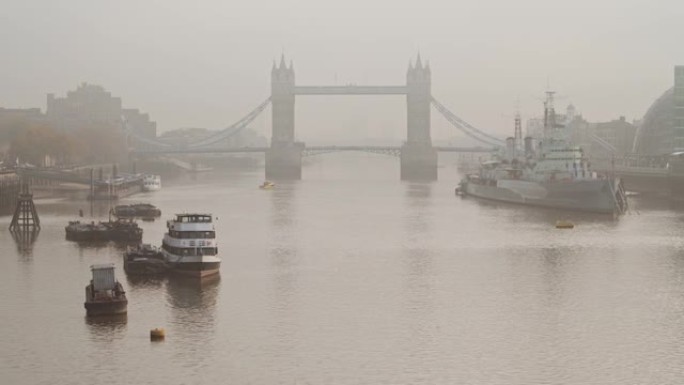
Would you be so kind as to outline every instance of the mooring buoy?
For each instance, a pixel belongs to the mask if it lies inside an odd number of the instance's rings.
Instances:
[[[153,341],[163,340],[165,337],[165,330],[162,328],[155,328],[150,331],[150,339]]]

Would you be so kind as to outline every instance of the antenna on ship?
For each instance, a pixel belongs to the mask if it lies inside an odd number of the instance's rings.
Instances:
[[[522,146],[522,135],[521,120],[521,116],[519,111],[517,111],[515,117],[515,127],[514,138],[515,154],[516,158],[520,150]]]
[[[545,108],[544,121],[544,129],[552,128],[556,128],[556,123],[554,105],[554,98],[555,92],[547,89],[546,94],[546,99],[544,103]]]
[[[518,98],[515,105],[516,112],[514,118],[515,125],[514,136],[514,157],[518,157],[523,147],[522,130],[520,108],[520,99]]]

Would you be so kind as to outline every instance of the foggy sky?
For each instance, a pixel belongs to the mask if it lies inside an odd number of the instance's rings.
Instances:
[[[379,1],[366,0],[134,1],[71,0],[67,2],[19,0],[3,0],[0,15],[0,41],[3,53],[0,68],[0,107],[45,107],[46,92],[62,96],[83,81],[101,85],[122,99],[125,107],[140,108],[158,122],[159,131],[183,127],[222,128],[239,119],[269,95],[271,62],[284,52],[288,61],[293,59],[298,84],[404,84],[408,62],[418,52],[432,64],[433,95],[462,118],[479,127],[502,136],[510,134],[517,99],[524,118],[541,112],[540,99],[548,81],[560,96],[557,105],[562,110],[570,101],[591,121],[605,121],[624,115],[629,119],[640,118],[655,98],[672,85],[674,64],[684,64],[684,1],[594,0],[553,1],[549,0]],[[305,96],[297,99],[297,138],[311,143],[382,138],[405,139],[405,98],[398,96],[356,97]],[[440,139],[458,135],[437,113],[433,112],[433,138]],[[253,126],[270,136],[270,111]]]

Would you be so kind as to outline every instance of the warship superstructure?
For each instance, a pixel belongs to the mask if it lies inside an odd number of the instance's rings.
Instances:
[[[621,214],[628,208],[623,186],[618,178],[598,174],[591,169],[591,164],[580,147],[572,144],[568,139],[565,127],[557,123],[553,103],[554,93],[549,91],[544,106],[544,127],[543,136],[536,146],[532,137],[522,139],[520,115],[516,115],[515,136],[507,139],[505,147],[489,160],[482,163],[478,172],[467,176],[461,181],[457,190],[463,195],[498,201],[545,207],[598,213]]]

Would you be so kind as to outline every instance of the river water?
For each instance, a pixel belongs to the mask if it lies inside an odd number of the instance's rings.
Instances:
[[[147,201],[160,207],[166,220],[176,213],[197,211],[214,213],[222,262],[220,279],[204,282],[170,279],[130,279],[123,273],[121,250],[112,245],[81,247],[64,239],[64,225],[82,209],[90,215],[88,202],[48,198],[37,202],[43,229],[29,250],[16,243],[7,230],[0,233],[0,384],[600,384],[681,384],[684,377],[684,213],[661,203],[633,198],[630,212],[618,219],[491,203],[456,197],[453,192],[458,176],[453,159],[441,160],[440,181],[426,184],[399,182],[398,159],[368,154],[333,154],[313,158],[304,168],[304,181],[280,184],[272,191],[257,190],[264,170],[242,173],[214,172],[165,181],[162,191],[130,197],[124,202]],[[126,319],[86,320],[83,302],[90,264],[116,262],[118,276],[130,298]],[[159,244],[165,228],[164,220],[142,222],[145,242]],[[163,326],[168,334],[164,342],[149,342],[149,329]],[[552,225],[562,217],[576,222],[573,230],[558,230]],[[104,219],[108,208],[101,204],[92,211]],[[5,229],[10,217],[1,217],[0,224]]]

